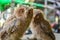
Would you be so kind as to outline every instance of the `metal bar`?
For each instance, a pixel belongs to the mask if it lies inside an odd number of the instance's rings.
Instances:
[[[47,8],[44,9],[45,18],[47,18]],[[47,6],[47,0],[45,0],[45,6]]]

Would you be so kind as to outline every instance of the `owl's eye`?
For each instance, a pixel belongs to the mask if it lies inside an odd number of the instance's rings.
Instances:
[[[24,12],[24,10],[20,11],[23,12]]]
[[[37,20],[39,17],[40,16],[37,16]]]
[[[34,16],[38,19],[40,18],[40,14],[36,14],[38,15]]]
[[[24,9],[20,9],[19,12],[22,13],[24,12]]]

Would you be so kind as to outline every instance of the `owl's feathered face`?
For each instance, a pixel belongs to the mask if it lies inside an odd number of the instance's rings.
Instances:
[[[18,18],[25,17],[25,18],[30,14],[32,13],[33,9],[28,6],[24,5],[18,5],[14,11],[15,16]]]
[[[40,23],[42,23],[40,22],[44,20],[44,16],[42,11],[40,9],[39,12],[35,12],[37,13],[34,18],[34,23],[38,23],[36,24]]]
[[[24,7],[21,7],[20,5],[16,7],[14,11],[14,13],[17,18],[21,17],[24,13],[25,11]]]

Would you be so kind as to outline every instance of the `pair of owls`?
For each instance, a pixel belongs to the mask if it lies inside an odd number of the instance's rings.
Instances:
[[[33,35],[33,37],[32,37],[34,40],[36,38],[37,40],[40,40],[41,39],[41,40],[55,40],[55,37],[51,29],[50,25],[48,21],[44,19],[44,16],[41,10],[36,9],[22,5],[18,5],[14,11],[14,13],[4,23],[2,27],[3,27],[2,30],[0,30],[0,38],[1,40],[21,40],[21,38],[23,35],[28,27],[29,27],[29,24],[30,24],[30,28],[31,28]],[[30,24],[31,23],[31,24]]]

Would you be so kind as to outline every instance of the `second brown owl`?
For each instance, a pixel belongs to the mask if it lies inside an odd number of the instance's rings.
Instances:
[[[31,22],[30,26],[29,26],[32,32],[32,36],[31,39],[33,39],[36,40],[34,39],[41,40],[55,40],[55,36],[52,31],[51,28],[49,21],[45,19],[42,11],[38,9],[35,9],[34,12],[33,18]]]

